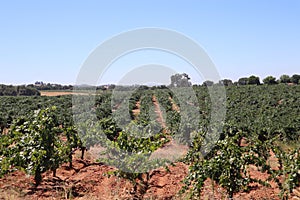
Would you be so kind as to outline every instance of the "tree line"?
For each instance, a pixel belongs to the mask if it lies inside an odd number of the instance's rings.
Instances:
[[[34,84],[22,85],[17,86],[0,84],[0,96],[40,96],[40,90],[73,90],[75,86],[71,85],[65,85],[57,84],[45,83],[41,81],[36,81]],[[203,81],[203,86],[222,85],[226,86],[239,85],[259,85],[264,84],[269,85],[273,85],[282,83],[287,84],[300,84],[300,74],[295,74],[291,76],[283,74],[285,75],[281,75],[279,79],[273,76],[268,76],[261,81],[259,77],[252,75],[249,77],[243,77],[239,79],[239,80],[235,82],[229,79],[223,79],[216,83],[210,80]],[[180,74],[178,73],[170,76],[171,82],[170,87],[185,87],[192,86],[192,83],[190,81],[190,77],[185,73]],[[79,89],[89,89],[94,88],[97,90],[110,90],[115,89],[116,85],[112,84],[111,85],[91,86],[80,86]],[[117,86],[118,90],[129,90],[133,86]],[[144,85],[145,89],[150,88]],[[167,87],[163,85],[159,87]],[[154,86],[155,89],[158,86]]]
[[[0,87],[0,96],[40,96],[40,93],[36,88],[30,87],[23,85],[20,86],[6,85],[1,84]]]
[[[45,83],[42,81],[37,81],[33,84],[26,85],[29,87],[35,88],[39,90],[73,90],[73,86],[71,85],[65,85],[49,83]]]
[[[224,79],[219,81],[217,84],[220,84],[225,86],[238,85],[260,85],[262,84],[271,85],[283,83],[288,84],[300,84],[300,75],[296,74],[295,74],[291,76],[287,75],[283,74],[285,75],[281,75],[279,79],[275,79],[277,78],[273,76],[268,76],[263,79],[262,82],[261,82],[259,77],[252,75],[249,77],[243,77],[238,80],[239,81],[233,82],[232,80],[228,79]],[[204,81],[203,85],[208,86],[210,86],[216,84],[212,81],[208,80],[206,81]]]

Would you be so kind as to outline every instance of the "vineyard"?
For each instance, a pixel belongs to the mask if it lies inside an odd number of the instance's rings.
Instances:
[[[300,85],[278,84],[274,85],[261,85],[225,86],[226,98],[216,92],[219,86],[194,86],[190,88],[138,87],[132,90],[117,87],[113,90],[101,90],[95,95],[33,96],[0,96],[0,199],[39,199],[213,199],[299,199],[300,169],[299,139],[300,133]],[[13,196],[4,191],[13,191]],[[261,195],[257,191],[263,191],[265,196]],[[85,176],[83,172],[91,172]]]

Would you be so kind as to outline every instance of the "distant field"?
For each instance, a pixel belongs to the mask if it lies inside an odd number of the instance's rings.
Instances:
[[[67,95],[71,95],[74,93],[71,91],[67,91],[69,92],[63,91],[40,91],[42,97],[43,96],[54,96]]]
[[[78,92],[70,91],[40,91],[42,97],[43,96],[55,96],[70,95],[76,94],[79,95],[85,95],[89,94],[88,92],[84,91],[79,91],[81,92],[77,91]]]

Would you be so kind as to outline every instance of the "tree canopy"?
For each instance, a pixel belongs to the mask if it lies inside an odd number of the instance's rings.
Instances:
[[[40,94],[40,92],[35,88],[30,87],[23,85],[19,86],[7,85],[2,85],[4,84],[0,85],[0,96],[39,96]]]
[[[277,82],[275,77],[271,76],[268,76],[264,79],[263,80],[264,84],[273,85],[271,84],[276,84],[279,82]]]
[[[190,81],[189,82],[190,78],[186,73],[181,73],[183,74],[176,74],[171,76],[171,87],[188,87],[192,85]]]

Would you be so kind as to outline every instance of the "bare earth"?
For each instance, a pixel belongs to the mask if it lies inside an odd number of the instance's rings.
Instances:
[[[95,200],[134,199],[135,194],[132,193],[133,185],[127,180],[113,176],[109,177],[107,173],[116,170],[112,167],[95,163],[88,160],[82,160],[75,158],[72,170],[66,164],[59,168],[57,172],[57,177],[53,177],[51,172],[44,173],[41,185],[36,188],[33,185],[34,181],[32,177],[27,177],[23,172],[17,171],[0,179],[0,200],[42,200],[65,199],[88,200]],[[167,172],[163,167],[150,172],[150,178],[148,182],[148,187],[145,193],[141,194],[140,199],[186,199],[187,196],[180,196],[177,194],[182,186],[181,182],[188,173],[188,166],[180,162],[170,167],[170,172]],[[273,182],[270,188],[258,185],[252,185],[252,189],[249,193],[243,192],[237,193],[233,199],[259,200],[268,199],[279,200],[278,196],[279,190]],[[206,180],[201,199],[227,199],[225,191],[216,184],[213,184],[211,180]],[[268,175],[257,171],[254,167],[250,167],[250,171],[254,178],[266,179]],[[294,192],[294,197],[290,199],[296,200],[300,198],[298,190]]]

